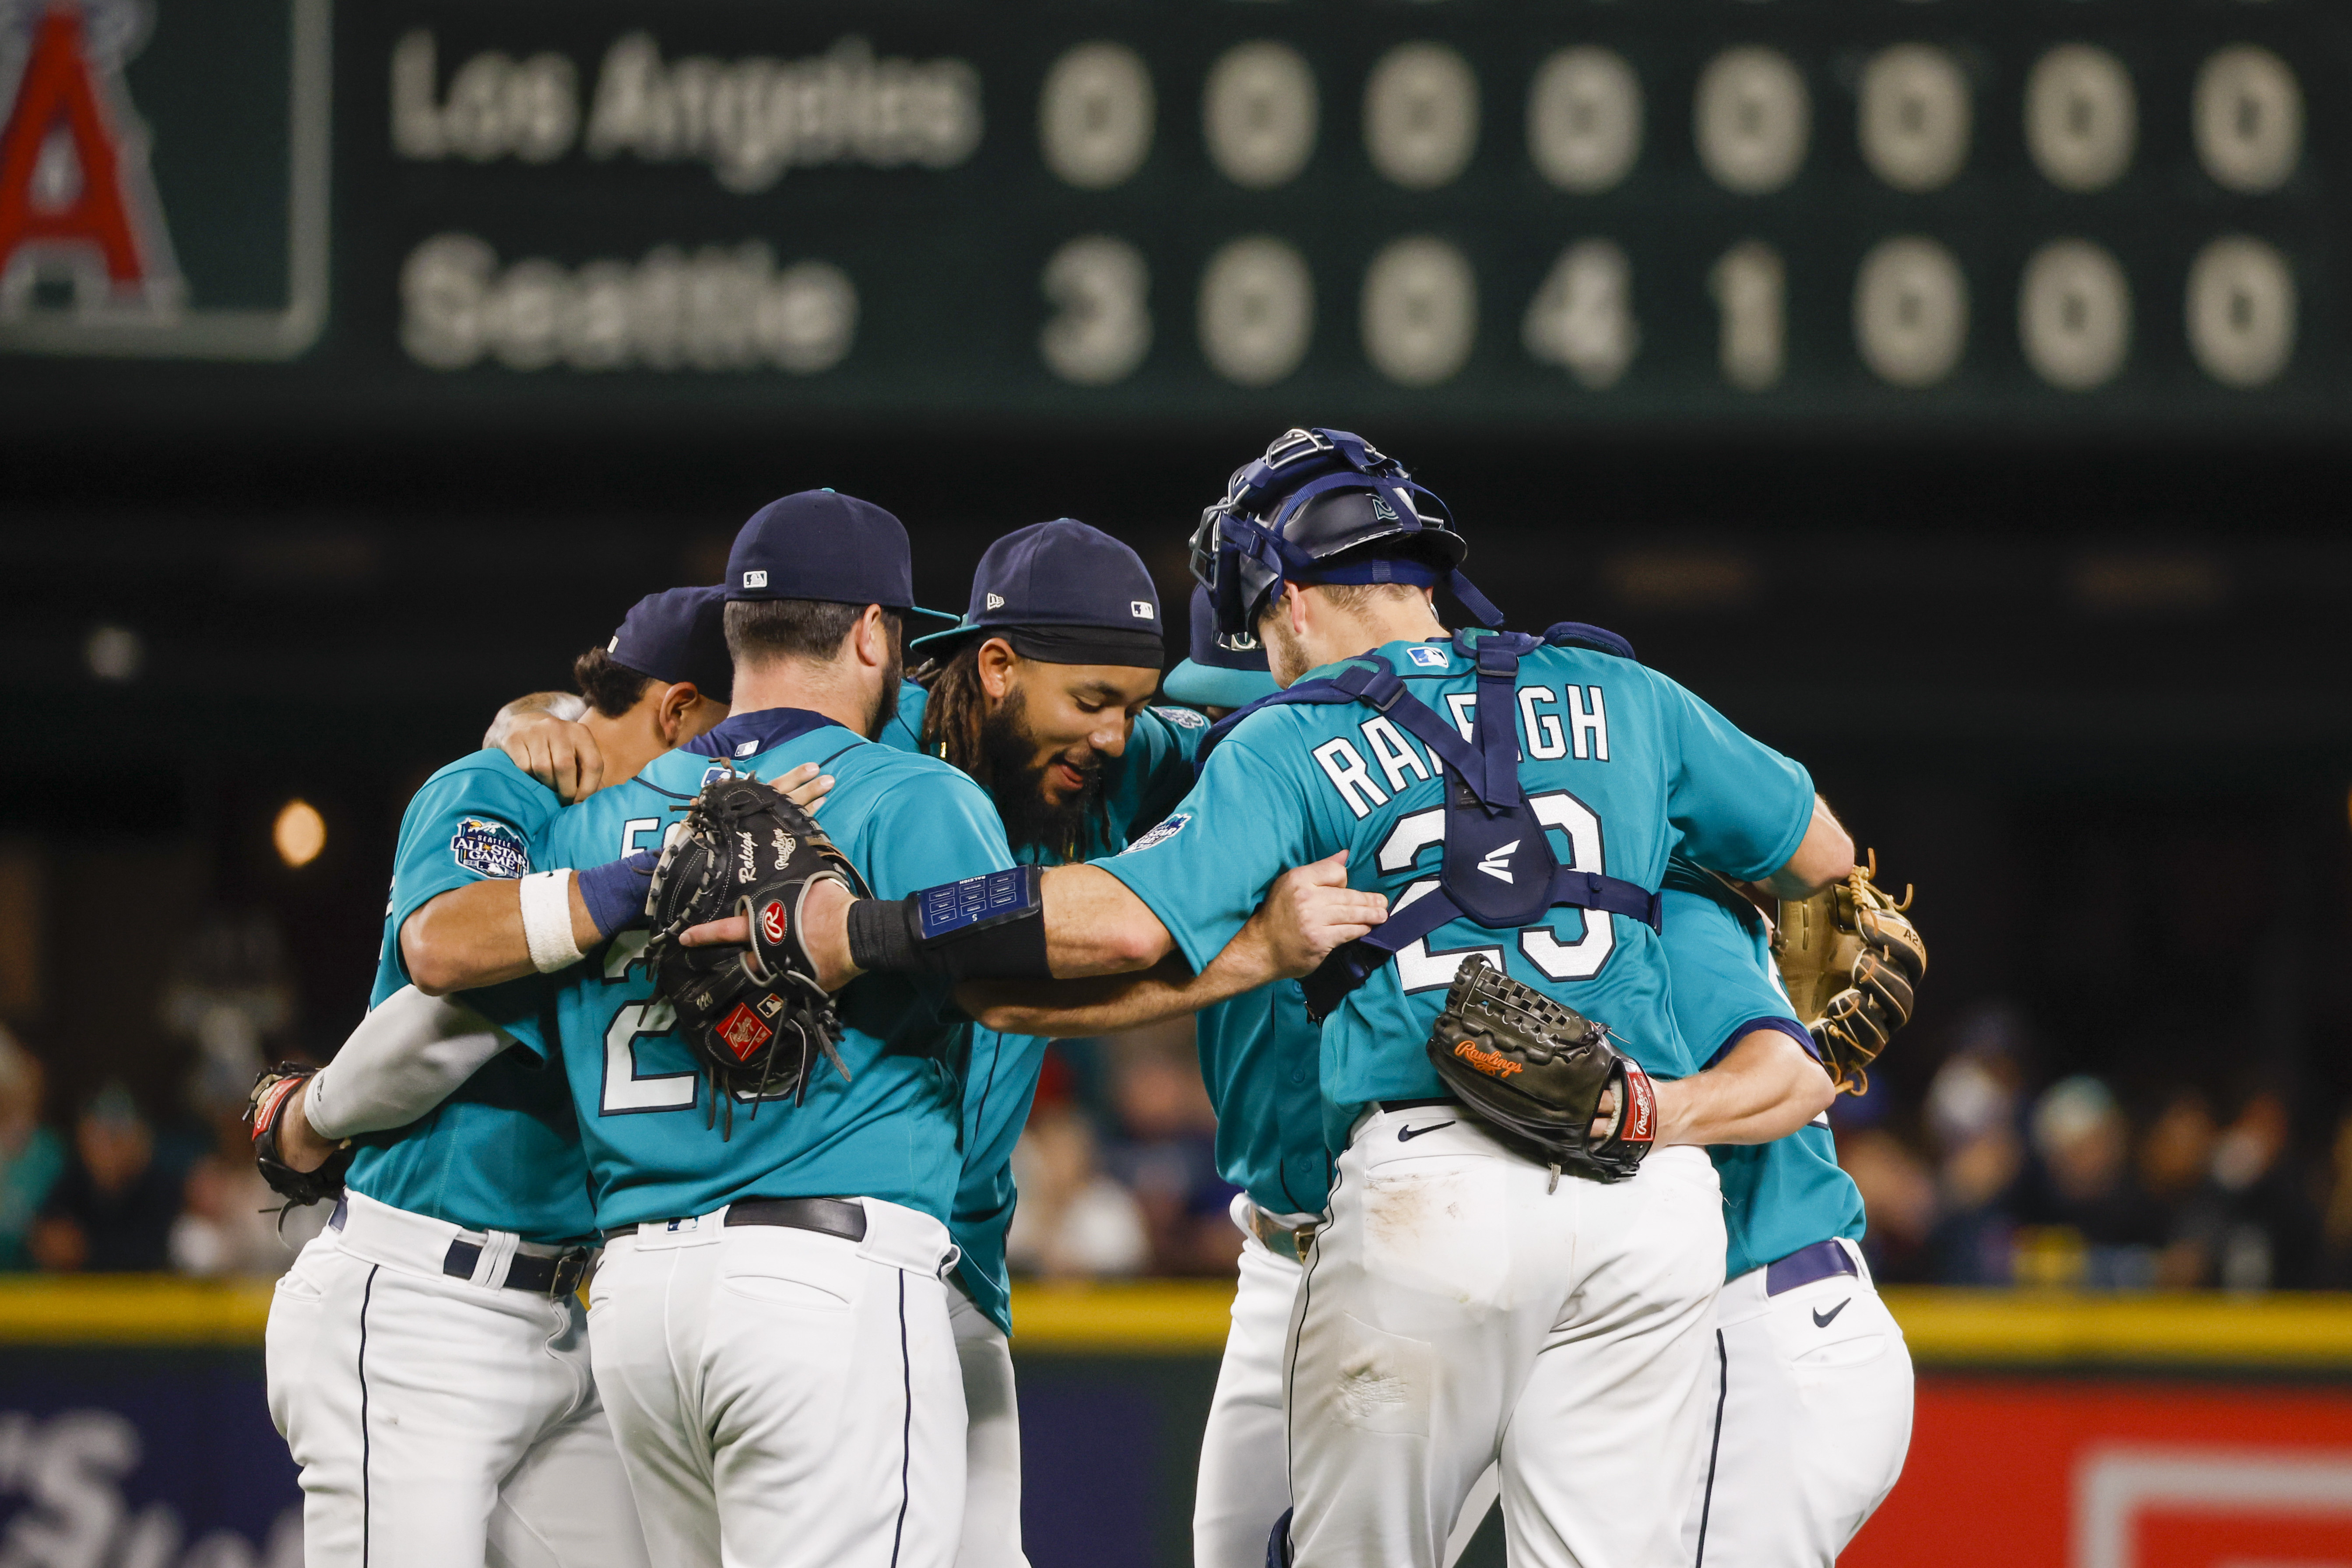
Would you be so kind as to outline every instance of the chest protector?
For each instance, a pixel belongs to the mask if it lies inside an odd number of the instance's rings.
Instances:
[[[1377,658],[1352,661],[1332,677],[1303,681],[1226,717],[1203,742],[1200,760],[1244,717],[1262,707],[1286,702],[1364,703],[1420,742],[1437,763],[1444,794],[1444,860],[1437,888],[1391,910],[1388,920],[1366,937],[1336,949],[1304,985],[1308,1014],[1318,1022],[1402,948],[1456,919],[1496,931],[1522,930],[1544,923],[1555,907],[1575,907],[1595,916],[1621,914],[1659,929],[1660,895],[1633,882],[1591,871],[1561,868],[1519,784],[1516,682],[1522,657],[1544,646],[1582,646],[1631,659],[1632,647],[1614,634],[1577,623],[1559,623],[1539,637],[1507,632],[1456,633],[1454,648],[1476,666],[1476,703],[1471,737],[1410,693],[1405,680]]]

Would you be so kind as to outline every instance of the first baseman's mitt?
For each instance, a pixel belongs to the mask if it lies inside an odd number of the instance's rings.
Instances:
[[[249,1124],[258,1170],[269,1186],[291,1204],[302,1206],[341,1197],[344,1191],[344,1176],[354,1156],[351,1140],[343,1140],[319,1170],[301,1172],[283,1162],[280,1132],[293,1092],[316,1073],[317,1068],[293,1063],[283,1063],[261,1072],[249,1093],[245,1121]]]
[[[819,1051],[848,1079],[849,1073],[835,1049],[838,1026],[833,1005],[801,940],[801,911],[809,887],[820,880],[838,881],[863,898],[865,880],[807,813],[770,785],[730,766],[708,781],[680,822],[669,827],[646,900],[652,932],[646,949],[660,995],[674,1004],[677,1032],[693,1047],[715,1084],[714,1103],[731,1090],[757,1100],[790,1093],[799,1102]],[[690,927],[740,914],[748,918],[751,936],[747,947],[684,947],[677,939]]]
[[[1771,949],[1798,1018],[1805,1023],[1839,1091],[1859,1095],[1868,1091],[1867,1068],[1915,1010],[1916,989],[1927,965],[1921,935],[1904,913],[1913,902],[1911,888],[1898,903],[1874,885],[1874,850],[1867,866],[1854,867],[1847,879],[1802,901],[1782,901]]]
[[[1610,1045],[1608,1028],[1505,974],[1475,953],[1460,965],[1429,1040],[1427,1053],[1448,1090],[1489,1123],[1504,1142],[1551,1167],[1554,1186],[1563,1168],[1609,1183],[1631,1178],[1652,1146],[1656,1130],[1654,1090],[1643,1068]],[[1603,1135],[1593,1133],[1603,1094],[1613,1090],[1615,1113]]]

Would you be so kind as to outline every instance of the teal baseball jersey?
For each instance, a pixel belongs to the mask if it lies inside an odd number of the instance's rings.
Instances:
[[[1318,1069],[1320,1029],[1308,1018],[1299,982],[1280,981],[1204,1008],[1195,1017],[1196,1043],[1204,1081],[1218,1119],[1215,1149],[1218,1173],[1263,1209],[1277,1214],[1318,1214],[1328,1206],[1331,1169],[1323,1132]]]
[[[1437,765],[1406,731],[1364,703],[1275,703],[1245,716],[1209,757],[1194,788],[1172,815],[1102,867],[1136,891],[1197,969],[1234,935],[1281,871],[1346,850],[1351,885],[1384,891],[1394,908],[1436,886],[1445,814]],[[1633,661],[1579,647],[1539,647],[1524,658],[1514,690],[1523,789],[1562,867],[1596,871],[1655,889],[1676,841],[1709,864],[1751,878],[1777,869],[1796,851],[1811,820],[1813,789],[1802,767],[1748,737],[1670,679]],[[1694,1068],[1670,1008],[1666,963],[1657,933],[1637,920],[1556,907],[1537,926],[1504,934],[1456,920],[1402,949],[1325,1021],[1319,1051],[1327,1144],[1339,1149],[1356,1115],[1370,1101],[1433,1097],[1441,1088],[1423,1048],[1456,965],[1472,952],[1612,1028],[1627,1050],[1657,1076],[1682,1077]],[[1448,642],[1391,643],[1375,651],[1422,703],[1471,732],[1476,671]]]
[[[347,1179],[349,1187],[380,1202],[477,1230],[510,1230],[533,1242],[562,1245],[588,1240],[594,1230],[585,1162],[562,1064],[538,1049],[534,1037],[497,1056],[427,1116],[404,1128],[362,1137]],[[409,983],[398,934],[405,920],[435,897],[479,880],[518,879],[531,870],[530,845],[561,809],[558,798],[495,750],[486,750],[442,768],[419,791],[404,814],[372,1007]],[[536,977],[466,994],[467,1002],[503,1026],[531,1015],[545,992]]]
[[[1010,1332],[1010,1286],[1004,1244],[1018,1199],[1010,1163],[1034,1098],[1047,1041],[1039,1037],[1008,1035],[970,1024],[963,1107],[964,1168],[949,1227],[963,1256],[957,1271],[978,1306]],[[1091,836],[1090,854],[1116,853],[1137,832],[1157,822],[1192,784],[1194,755],[1208,726],[1205,718],[1184,708],[1149,708],[1138,716],[1122,755],[1107,765],[1104,781],[1105,812]],[[910,682],[902,685],[899,711],[880,737],[883,744],[911,752],[920,751],[919,736],[928,691]],[[1054,864],[1059,859],[1038,845],[1015,848],[1015,858],[1033,864]]]
[[[571,1080],[602,1229],[703,1214],[744,1197],[869,1196],[949,1219],[961,1168],[960,1110],[965,1019],[942,985],[896,975],[866,975],[839,994],[840,1053],[851,1079],[820,1059],[797,1106],[789,1094],[719,1108],[688,1046],[676,1036],[671,1005],[656,998],[640,931],[622,933],[556,979],[551,1011]],[[804,762],[819,763],[837,781],[820,815],[824,826],[880,898],[899,899],[922,888],[1010,867],[1003,830],[987,796],[970,778],[942,763],[872,742],[813,711],[778,708],[736,714],[687,748],[656,759],[632,783],[607,788],[558,815],[532,847],[542,868],[589,866],[656,846],[721,759],[769,780]]]
[[[1769,1144],[1711,1147],[1722,1187],[1727,1238],[1727,1278],[1735,1278],[1834,1236],[1860,1240],[1865,1227],[1859,1189],[1837,1164],[1833,1136],[1823,1120]],[[1778,975],[1762,918],[1750,921],[1712,898],[1669,889],[1664,893],[1664,940],[1672,971],[1674,1009],[1682,1031],[1703,1066],[1710,1063],[1755,1029],[1777,1027],[1803,1037]]]

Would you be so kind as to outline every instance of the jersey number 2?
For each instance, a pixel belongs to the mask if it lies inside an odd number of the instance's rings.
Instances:
[[[615,1011],[604,1035],[604,1062],[600,1112],[605,1116],[692,1109],[697,1102],[699,1075],[692,1071],[646,1075],[637,1068],[635,1044],[643,1037],[669,1035],[675,1025],[674,1007],[668,1001],[657,998],[624,1004]],[[630,931],[614,939],[604,959],[604,978],[609,982],[624,978],[631,965],[641,962],[647,933]]]

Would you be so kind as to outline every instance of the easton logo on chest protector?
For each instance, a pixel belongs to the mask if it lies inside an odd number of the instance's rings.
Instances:
[[[457,865],[480,877],[499,879],[517,879],[528,874],[530,868],[527,843],[520,833],[507,825],[494,820],[468,816],[462,818],[450,846]]]

